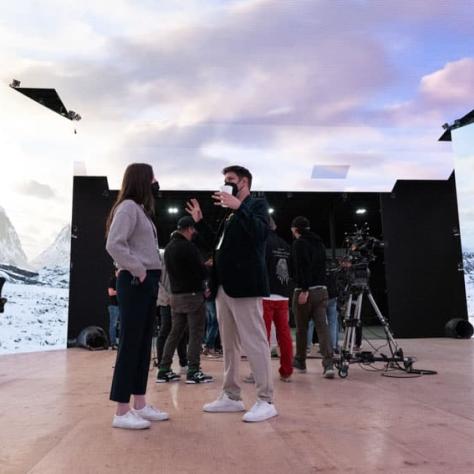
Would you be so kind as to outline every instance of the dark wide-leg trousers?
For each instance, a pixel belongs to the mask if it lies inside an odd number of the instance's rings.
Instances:
[[[120,403],[129,403],[131,394],[143,396],[146,392],[151,354],[151,346],[153,334],[153,327],[156,311],[156,303],[160,274],[160,270],[149,270],[143,283],[132,285],[133,276],[127,271],[120,271],[117,280],[117,294],[121,318],[121,326],[119,344],[111,388],[110,399]]]
[[[314,289],[310,289],[307,303],[303,305],[298,304],[298,297],[301,290],[295,290],[293,297],[293,311],[295,316],[296,326],[296,352],[295,359],[301,362],[305,362],[306,358],[307,341],[308,323],[311,318],[314,322],[319,339],[320,351],[323,357],[322,364],[324,368],[331,367],[333,363],[333,352],[327,320],[327,315],[328,293],[326,289],[320,288]]]
[[[174,353],[185,329],[187,324],[189,333],[187,357],[188,363],[188,373],[192,373],[200,369],[200,352],[205,328],[206,316],[205,301],[203,293],[171,294],[172,324],[171,331],[166,341],[160,366],[160,370],[169,370],[171,366]]]
[[[157,349],[157,363],[159,367],[163,357],[164,349],[167,339],[171,331],[172,325],[171,307],[169,306],[159,306],[160,316],[160,328],[156,343]],[[177,350],[179,358],[179,363],[182,368],[188,365],[187,358],[187,342],[188,340],[187,329],[182,334],[181,338],[178,343]]]

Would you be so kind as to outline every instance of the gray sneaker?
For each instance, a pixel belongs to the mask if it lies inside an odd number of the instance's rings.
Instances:
[[[179,381],[181,377],[179,374],[177,374],[170,370],[166,371],[159,371],[157,376],[156,383],[163,383]]]
[[[188,384],[209,383],[214,381],[213,377],[209,375],[203,373],[201,370],[195,372],[187,374],[186,383]]]
[[[333,379],[335,376],[335,371],[333,366],[331,365],[325,368],[323,372],[323,377],[329,379]]]

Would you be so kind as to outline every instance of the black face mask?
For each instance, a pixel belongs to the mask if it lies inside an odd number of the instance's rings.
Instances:
[[[230,186],[232,189],[232,195],[236,197],[239,191],[239,190],[236,183],[230,182],[226,182],[223,184]]]
[[[151,191],[154,198],[154,199],[158,199],[160,197],[159,190],[160,192],[160,187],[159,182],[156,181],[151,184]]]

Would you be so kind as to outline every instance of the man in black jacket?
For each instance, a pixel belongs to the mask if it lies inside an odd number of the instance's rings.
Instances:
[[[164,254],[165,264],[169,277],[171,293],[170,301],[172,316],[172,327],[165,344],[164,350],[157,378],[157,383],[179,380],[180,376],[171,371],[172,357],[188,323],[189,336],[187,357],[188,361],[188,370],[186,383],[204,383],[213,381],[212,377],[203,373],[200,369],[200,352],[205,326],[206,312],[205,308],[204,281],[207,277],[207,271],[201,256],[197,248],[191,241],[196,232],[194,221],[190,216],[179,218],[177,228],[165,250]]]
[[[214,239],[214,250],[213,285],[217,293],[216,302],[224,359],[224,377],[222,393],[214,402],[204,405],[203,410],[207,412],[235,412],[244,410],[241,394],[239,375],[240,348],[241,344],[248,359],[255,380],[257,393],[257,402],[243,417],[243,421],[253,422],[263,421],[278,414],[272,402],[273,390],[270,353],[263,316],[262,297],[270,295],[265,265],[265,244],[268,233],[268,206],[265,200],[252,198],[250,194],[252,175],[247,169],[240,166],[231,166],[223,170],[225,184],[232,188],[232,194],[225,192],[216,192],[213,196],[215,204],[228,208],[230,212]],[[212,233],[202,219],[202,213],[198,201],[193,199],[187,204],[187,210],[192,216],[201,235],[207,235],[208,242],[213,240]]]
[[[295,238],[292,247],[292,269],[295,288],[293,299],[293,310],[297,327],[296,336],[296,354],[293,366],[301,372],[306,372],[306,358],[307,332],[309,319],[313,319],[319,339],[320,351],[323,357],[324,378],[334,378],[333,355],[326,315],[328,300],[328,293],[326,283],[326,252],[323,242],[319,236],[310,231],[310,223],[306,217],[300,216],[293,219],[291,226],[292,233]]]

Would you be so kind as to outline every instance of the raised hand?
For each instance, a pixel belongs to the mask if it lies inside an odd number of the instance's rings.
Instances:
[[[214,204],[220,206],[229,208],[235,210],[239,208],[242,202],[236,197],[231,194],[224,192],[215,192],[212,197],[215,201]]]
[[[196,223],[200,221],[203,217],[203,216],[198,200],[193,198],[194,199],[192,199],[186,203],[186,210],[191,216]]]

